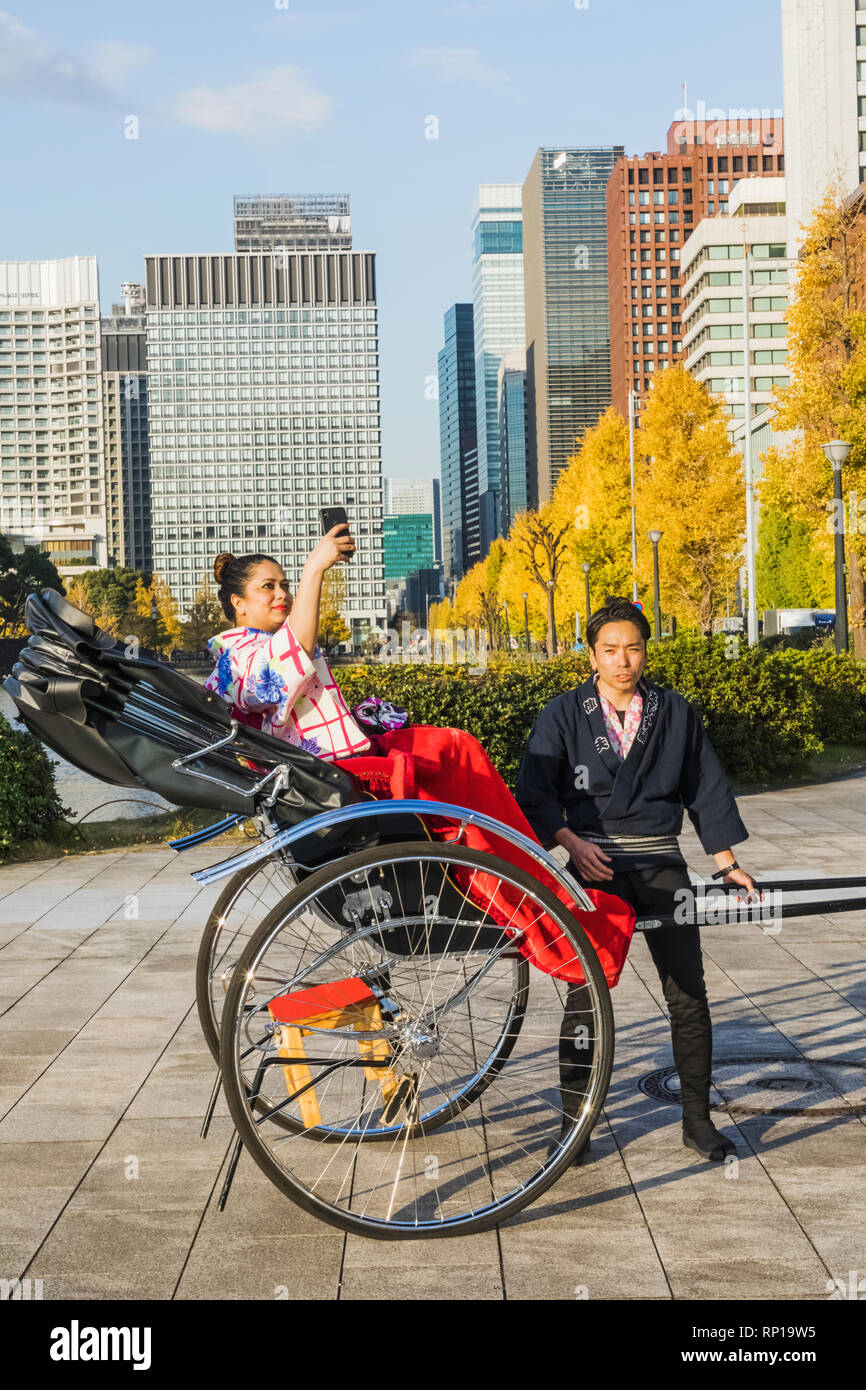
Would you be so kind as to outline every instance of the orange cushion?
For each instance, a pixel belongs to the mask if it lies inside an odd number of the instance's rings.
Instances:
[[[273,1019],[280,1023],[290,1024],[321,1014],[355,1005],[375,1002],[375,996],[364,982],[356,976],[342,980],[331,982],[278,997],[270,1001],[269,1010]]]

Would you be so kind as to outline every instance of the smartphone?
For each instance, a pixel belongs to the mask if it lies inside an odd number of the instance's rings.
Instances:
[[[348,534],[348,519],[346,511],[343,507],[325,507],[320,509],[320,514],[322,526],[323,534],[326,534],[336,526],[341,524],[345,526]]]

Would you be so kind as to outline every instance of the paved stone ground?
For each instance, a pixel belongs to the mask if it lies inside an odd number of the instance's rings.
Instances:
[[[645,945],[639,938],[616,991],[617,1061],[605,1111],[593,1138],[593,1157],[497,1232],[455,1240],[398,1244],[343,1237],[288,1203],[247,1158],[241,1164],[226,1212],[215,1211],[219,1175],[231,1137],[231,1123],[222,1105],[206,1142],[197,1136],[214,1074],[193,1006],[193,963],[200,932],[219,889],[200,890],[188,875],[226,852],[211,848],[177,856],[166,850],[120,852],[4,868],[0,877],[0,1276],[42,1278],[45,1298],[271,1299],[281,1287],[291,1298],[574,1298],[581,1289],[592,1299],[826,1299],[833,1278],[866,1286],[866,1203],[862,1180],[866,1155],[866,912],[785,919],[777,933],[744,923],[704,928],[705,964],[713,1010],[717,1122],[739,1145],[737,1166],[707,1165],[680,1145],[678,1105],[642,1092],[639,1080],[671,1064],[670,1039],[659,986]],[[866,777],[740,798],[751,837],[741,856],[752,872],[866,873]],[[713,869],[690,832],[682,842],[697,874]],[[138,898],[138,920],[125,920],[130,895]],[[140,1177],[125,1177],[134,1160]]]

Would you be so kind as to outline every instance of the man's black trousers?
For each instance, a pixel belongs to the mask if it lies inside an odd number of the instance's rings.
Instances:
[[[684,1119],[709,1118],[709,1092],[711,1080],[712,1031],[702,962],[699,927],[685,924],[647,930],[643,934],[659,976],[670,1015],[674,1061],[679,1075]],[[560,1067],[563,1104],[567,1117],[578,1112],[585,1096],[593,1060],[594,1025],[586,986],[569,986],[560,1042]],[[684,862],[656,868],[615,871],[613,879],[601,881],[580,880],[584,887],[598,888],[634,905],[638,917],[671,915],[684,904],[674,896],[678,889],[695,893]]]

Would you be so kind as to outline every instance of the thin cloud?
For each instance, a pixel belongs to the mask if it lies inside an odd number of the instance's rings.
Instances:
[[[9,13],[0,12],[0,91],[44,101],[89,106],[105,106],[113,97],[99,72],[82,59],[61,50]]]
[[[354,23],[366,17],[362,11],[344,11],[328,14],[301,14],[288,10],[284,10],[256,26],[260,31],[279,34],[284,37],[299,39],[338,29],[346,25]]]
[[[89,51],[88,67],[96,79],[107,87],[115,86],[122,83],[130,73],[148,63],[154,55],[153,50],[147,45],[119,40],[108,40],[93,46]]]
[[[317,88],[304,70],[291,64],[257,71],[248,82],[220,87],[201,86],[181,92],[168,113],[175,120],[206,133],[254,135],[292,128],[315,130],[326,124],[334,113],[335,101]]]
[[[466,82],[488,85],[499,84],[508,80],[507,75],[491,67],[477,50],[470,48],[444,47],[427,47],[415,50],[407,56],[412,64],[430,71],[442,81],[451,82]]]

